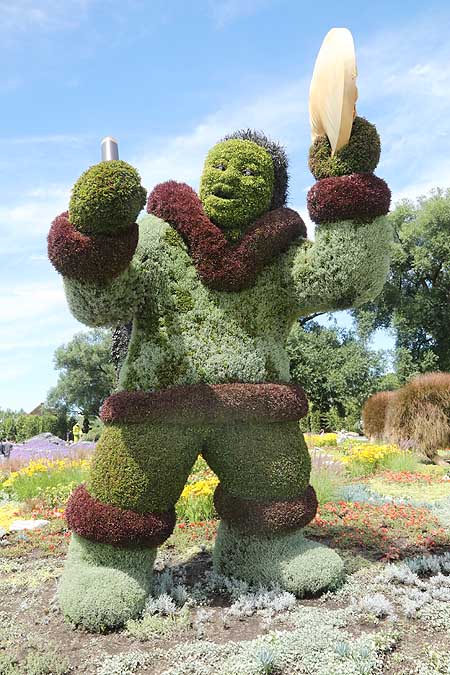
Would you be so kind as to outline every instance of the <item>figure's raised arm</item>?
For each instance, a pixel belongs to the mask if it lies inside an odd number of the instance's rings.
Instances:
[[[143,296],[138,291],[140,282],[139,261],[133,259],[138,242],[138,227],[135,221],[145,203],[146,191],[142,186],[137,171],[127,163],[117,159],[116,147],[112,139],[105,139],[103,150],[113,149],[112,155],[104,152],[104,161],[91,167],[78,179],[73,188],[68,211],[60,215],[53,221],[48,237],[48,254],[51,262],[58,272],[63,275],[66,294],[71,311],[77,319],[89,326],[113,326],[131,319],[136,309],[138,298]]]
[[[346,29],[332,29],[325,39],[317,59],[310,90],[310,115],[313,142],[309,154],[309,166],[317,182],[310,190],[307,197],[309,215],[316,225],[314,241],[299,245],[290,260],[290,278],[293,283],[298,315],[345,309],[361,305],[377,296],[384,285],[389,269],[392,234],[386,215],[389,210],[391,194],[386,183],[373,174],[380,157],[380,139],[375,126],[363,118],[355,116],[356,90],[356,68],[352,36]]]

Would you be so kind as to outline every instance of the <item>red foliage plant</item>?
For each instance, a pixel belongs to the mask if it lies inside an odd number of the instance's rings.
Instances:
[[[329,177],[316,182],[309,191],[307,198],[308,211],[312,220],[316,223],[330,222],[349,219],[358,222],[370,222],[377,217],[387,214],[390,206],[391,193],[385,181],[369,173],[354,173],[354,174],[337,177]]]
[[[368,398],[365,403],[362,410],[363,427],[365,435],[372,440],[382,440],[384,436],[387,410],[389,405],[393,401],[396,392],[392,391],[383,391],[375,394]]]
[[[70,223],[67,212],[64,212],[53,221],[48,237],[48,256],[55,269],[66,277],[80,280],[97,282],[111,279],[122,273],[128,266],[132,258],[138,243],[138,225],[134,224],[112,236],[103,235],[89,236],[80,232]]]
[[[421,375],[413,379],[397,392],[395,397],[389,406],[386,418],[386,432],[390,441],[422,451],[435,463],[448,465],[439,456],[437,451],[450,446],[450,373],[440,372],[435,372]]]
[[[226,494],[219,483],[214,494],[214,505],[220,517],[229,522],[243,533],[250,534],[264,534],[269,535],[273,533],[295,530],[308,524],[316,515],[318,503],[314,489],[309,485],[304,494],[292,499],[284,500],[253,500],[240,498]]]
[[[164,220],[176,229],[187,244],[195,266],[204,283],[212,289],[228,291],[239,291],[253,285],[259,272],[280,253],[286,250],[295,238],[306,237],[306,227],[301,218],[295,211],[284,207],[269,211],[254,222],[237,243],[229,242],[220,228],[211,222],[203,210],[202,204],[198,196],[192,188],[186,184],[169,181],[156,186],[148,198],[147,211]]]

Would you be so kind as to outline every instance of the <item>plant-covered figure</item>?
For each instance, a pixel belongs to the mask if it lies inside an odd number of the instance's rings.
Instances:
[[[114,327],[132,321],[130,342],[120,370],[118,389],[103,405],[102,418],[106,426],[95,452],[89,482],[75,489],[65,513],[73,535],[58,593],[64,616],[93,631],[120,625],[140,612],[150,589],[152,566],[158,546],[170,536],[175,524],[175,506],[199,451],[220,479],[214,502],[221,520],[214,552],[214,567],[224,574],[260,584],[276,583],[299,596],[335,587],[342,579],[343,563],[335,551],[305,539],[301,530],[316,515],[317,499],[309,483],[310,459],[298,422],[308,408],[302,388],[291,383],[285,341],[296,318],[313,312],[346,309],[368,301],[380,292],[388,271],[390,231],[384,217],[389,205],[389,189],[360,163],[360,148],[368,155],[377,136],[371,125],[365,142],[359,138],[356,151],[347,150],[347,161],[353,173],[323,178],[313,187],[308,198],[310,211],[317,224],[314,243],[307,240],[303,219],[285,204],[288,184],[287,159],[282,147],[250,129],[224,138],[207,154],[198,195],[189,186],[171,181],[157,186],[147,199],[147,214],[133,224],[146,198],[135,169],[120,161],[103,162],[84,173],[74,187],[68,212],[55,219],[49,235],[49,257],[62,276],[72,314],[86,325]]]

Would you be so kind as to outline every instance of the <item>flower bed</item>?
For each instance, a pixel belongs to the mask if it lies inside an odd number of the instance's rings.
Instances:
[[[65,486],[72,488],[83,481],[87,477],[90,461],[86,459],[50,459],[45,458],[41,459],[35,459],[16,471],[11,471],[7,477],[0,481],[0,491],[7,493],[11,498],[21,501],[40,496],[44,491],[59,490]]]
[[[396,559],[416,553],[433,551],[450,544],[450,536],[429,509],[389,503],[383,504],[374,504],[338,501],[340,502],[321,505],[315,519],[307,528],[308,534],[316,538],[330,539],[337,547],[347,549],[360,549],[372,553],[376,558],[387,559]]]
[[[450,480],[444,476],[441,475],[412,472],[400,472],[386,471],[376,475],[367,482],[370,489],[378,494],[395,498],[402,498],[430,503],[450,497]]]

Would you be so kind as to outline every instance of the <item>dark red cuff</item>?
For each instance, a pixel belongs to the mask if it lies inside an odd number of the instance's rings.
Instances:
[[[155,547],[163,543],[171,534],[175,526],[176,518],[174,509],[161,513],[152,513],[142,514],[98,501],[89,494],[84,484],[76,487],[69,499],[65,512],[65,516],[70,529],[79,535],[87,539],[116,546],[140,546]]]
[[[135,252],[138,241],[138,225],[134,224],[112,236],[103,235],[91,236],[80,233],[69,221],[67,212],[64,212],[53,221],[48,237],[48,256],[55,269],[65,277],[85,281],[99,282],[108,280],[118,276],[127,268]]]
[[[245,534],[272,534],[300,529],[306,525],[315,517],[318,505],[317,497],[312,486],[308,486],[304,494],[290,500],[253,500],[227,495],[219,483],[214,494],[214,505],[219,516]]]
[[[325,178],[315,183],[309,191],[307,198],[307,204],[310,217],[317,224],[342,220],[352,220],[356,222],[370,222],[380,216],[387,214],[390,206],[391,192],[385,181],[370,173],[357,173],[349,175]]]

